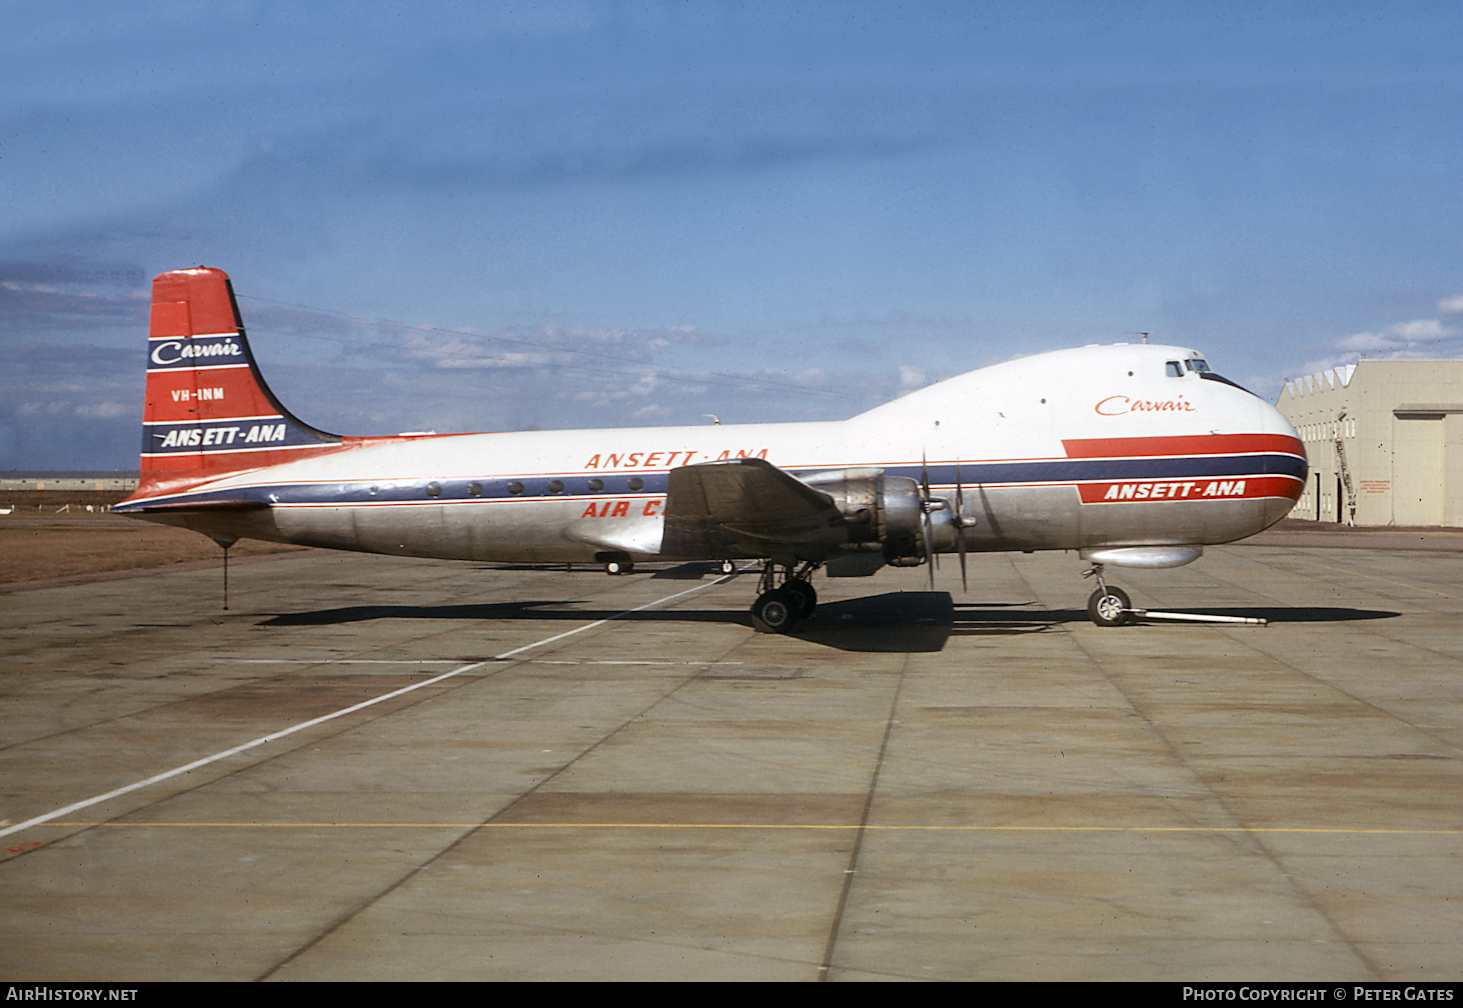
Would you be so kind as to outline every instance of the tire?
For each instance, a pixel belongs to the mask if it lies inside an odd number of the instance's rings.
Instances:
[[[764,593],[753,603],[752,610],[754,628],[760,632],[780,634],[789,633],[799,619],[801,600],[797,595],[784,589],[775,589]]]
[[[737,572],[737,566],[734,561],[729,559],[720,561],[718,567],[719,573],[723,575],[730,575]]]
[[[800,580],[791,580],[784,585],[784,589],[796,596],[799,601],[798,619],[804,619],[812,615],[817,604],[817,594],[812,585],[806,581]]]
[[[1129,596],[1121,589],[1112,587],[1096,589],[1089,598],[1087,609],[1092,622],[1098,626],[1111,627],[1129,625],[1134,621]]]
[[[607,574],[612,575],[628,574],[633,572],[634,568],[633,562],[627,561],[611,560],[604,563],[604,569]]]

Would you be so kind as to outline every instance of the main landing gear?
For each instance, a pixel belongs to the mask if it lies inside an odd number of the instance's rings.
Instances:
[[[768,559],[764,565],[759,585],[760,593],[751,608],[754,630],[765,633],[789,633],[798,621],[811,615],[817,604],[816,591],[808,580],[822,562],[807,561],[800,568]]]
[[[1083,573],[1083,577],[1095,577],[1098,586],[1089,597],[1087,611],[1092,621],[1098,626],[1113,627],[1128,625],[1136,621],[1129,597],[1122,589],[1110,586],[1105,583],[1102,564],[1094,564],[1091,568]]]

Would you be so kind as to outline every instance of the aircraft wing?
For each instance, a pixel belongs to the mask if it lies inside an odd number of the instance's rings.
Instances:
[[[792,555],[805,559],[818,559],[847,539],[843,517],[830,496],[805,484],[762,459],[743,458],[678,467],[669,472],[661,553],[668,556],[719,557]]]

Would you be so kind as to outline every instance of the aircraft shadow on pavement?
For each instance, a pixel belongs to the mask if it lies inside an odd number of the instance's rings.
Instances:
[[[1010,636],[1044,632],[1066,623],[1087,623],[1086,609],[1041,610],[1026,602],[955,602],[949,592],[897,592],[820,603],[813,615],[796,625],[788,637],[850,652],[933,652],[942,651],[950,637]],[[649,610],[634,612],[577,608],[575,599],[552,599],[493,603],[445,605],[367,605],[273,615],[258,625],[271,627],[336,625],[384,619],[435,619],[582,622],[617,617],[617,623],[729,623],[751,626],[751,614],[745,609]],[[1201,608],[1183,610],[1198,615],[1256,616],[1274,623],[1306,623],[1391,618],[1399,613],[1335,607]],[[1167,623],[1172,626],[1196,626],[1192,623]],[[1166,622],[1155,619],[1149,626]]]
[[[796,626],[789,637],[841,650],[860,652],[939,652],[951,635],[1025,633],[1045,629],[1051,624],[1044,614],[1008,614],[989,621],[956,615],[951,596],[945,592],[899,592],[821,603],[813,615]],[[261,621],[260,626],[272,627],[337,625],[385,619],[435,619],[581,622],[618,617],[617,622],[678,623],[729,623],[751,626],[751,614],[745,609],[623,611],[577,608],[574,599],[549,599],[494,603],[442,605],[366,605],[277,614]]]

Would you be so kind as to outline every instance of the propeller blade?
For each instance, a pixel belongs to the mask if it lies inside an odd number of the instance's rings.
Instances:
[[[963,479],[959,462],[956,462],[956,485],[955,528],[963,594],[968,594],[967,553],[964,532],[965,528],[963,502]]]
[[[935,555],[932,548],[933,526],[930,507],[931,499],[926,457],[922,451],[921,474],[921,502],[923,541],[929,588],[934,591],[934,573]]]

